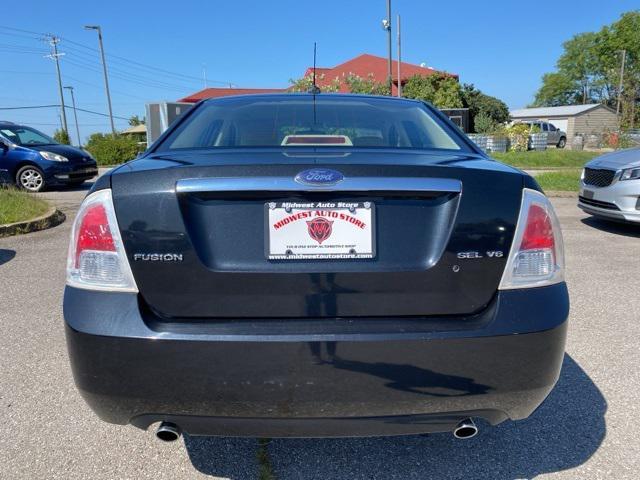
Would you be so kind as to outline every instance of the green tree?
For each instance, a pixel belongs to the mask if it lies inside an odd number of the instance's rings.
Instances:
[[[603,75],[599,68],[598,47],[602,40],[602,35],[597,33],[589,32],[576,35],[571,39],[563,44],[564,52],[557,61],[557,68],[565,77],[573,82],[573,88],[576,101],[585,104],[594,100],[594,96],[600,96],[599,93],[603,85]]]
[[[137,115],[132,115],[128,120],[128,124],[131,126],[145,125],[146,123],[146,119],[144,116],[141,120]]]
[[[289,91],[294,92],[311,92],[313,85],[313,75],[310,74],[298,79],[290,79],[289,81],[291,84]],[[325,74],[321,74],[316,77],[316,83],[322,92],[338,92],[340,89],[340,82],[337,77],[326,85],[318,85],[318,83],[324,83]]]
[[[71,145],[70,137],[66,131],[62,129],[56,129],[53,135],[53,139],[60,144]]]
[[[600,33],[602,40],[598,50],[598,56],[602,65],[601,69],[606,73],[609,83],[608,87],[610,95],[607,103],[611,106],[615,106],[619,92],[621,53],[623,49],[626,53],[625,58],[625,69],[621,97],[622,125],[632,127],[638,124],[640,119],[640,9],[622,15],[620,19],[609,26],[604,27]]]
[[[354,74],[348,74],[344,80],[351,93],[359,94],[382,95],[390,95],[390,91],[387,84],[380,83],[375,81],[373,74],[369,74],[366,79]]]
[[[535,100],[531,106],[554,106],[571,105],[580,103],[580,86],[577,81],[573,80],[563,73],[560,72],[544,73],[542,80],[542,85],[535,95]]]
[[[403,96],[410,98],[419,99],[430,103],[439,108],[462,108],[463,104],[460,85],[455,77],[444,74],[433,74],[428,76],[420,75],[415,75],[409,78],[403,87]]]
[[[479,115],[482,115],[490,120],[493,125],[499,125],[508,122],[510,118],[508,106],[502,101],[495,97],[487,95],[475,88],[473,84],[464,84],[461,90],[461,94],[464,107],[469,109],[472,130],[480,134],[481,132],[475,124]]]
[[[89,151],[96,160],[99,165],[116,165],[134,159],[140,153],[141,149],[134,137],[128,135],[95,133],[90,136],[85,148]]]
[[[576,35],[563,44],[563,52],[557,61],[555,72],[545,74],[542,79],[542,84],[535,97],[534,106],[550,106],[599,102],[615,108],[619,93],[621,50],[626,51],[625,71],[623,87],[620,97],[622,101],[622,126],[632,126],[637,123],[640,116],[638,105],[640,94],[640,9],[622,14],[619,20],[603,28],[597,32],[587,32]]]

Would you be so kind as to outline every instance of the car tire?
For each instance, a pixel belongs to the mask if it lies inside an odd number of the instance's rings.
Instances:
[[[565,137],[561,137],[557,145],[556,144],[557,148],[563,149],[566,145],[566,139]]]
[[[41,192],[45,187],[45,183],[44,174],[41,169],[33,165],[26,165],[19,169],[16,175],[16,185],[21,189],[32,192]]]

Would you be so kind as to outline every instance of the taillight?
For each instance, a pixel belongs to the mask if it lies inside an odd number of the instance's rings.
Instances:
[[[90,194],[83,202],[76,217],[72,230],[67,263],[67,285],[79,288],[94,290],[133,292],[138,291],[126,254],[117,223],[110,189],[105,189]]]
[[[552,206],[548,199],[540,192],[524,188],[519,218],[511,248],[499,289],[510,289],[536,287],[554,284],[564,281],[564,252],[563,241],[559,223]]]

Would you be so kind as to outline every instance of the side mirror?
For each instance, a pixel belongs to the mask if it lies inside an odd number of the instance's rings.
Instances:
[[[9,149],[9,145],[2,140],[0,138],[0,151],[4,154],[6,154],[7,153]]]

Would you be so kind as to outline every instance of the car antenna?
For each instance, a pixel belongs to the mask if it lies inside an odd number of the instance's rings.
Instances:
[[[321,89],[317,86],[316,81],[316,54],[317,46],[315,41],[314,43],[313,60],[313,64],[312,81],[313,83],[309,93],[311,93],[315,95],[321,93]]]
[[[316,83],[316,57],[317,45],[314,41],[313,64],[312,81],[313,83],[309,93],[313,94],[313,118],[314,126],[317,122],[316,114],[316,95],[322,92]]]

